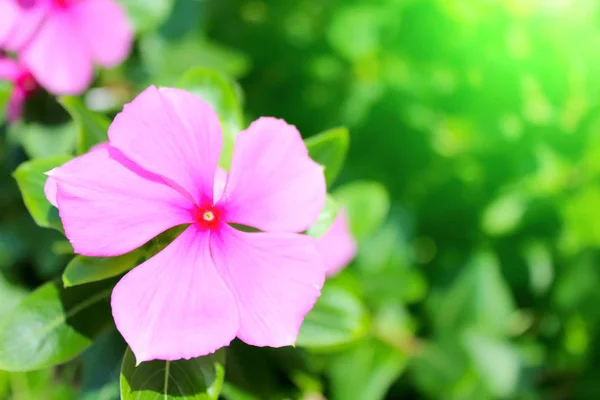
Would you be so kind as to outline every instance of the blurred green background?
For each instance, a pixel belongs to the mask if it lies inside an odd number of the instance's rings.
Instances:
[[[101,72],[96,85],[83,99],[90,108],[113,114],[148,83],[172,85],[192,66],[211,68],[238,82],[248,122],[261,114],[285,118],[307,137],[335,126],[348,126],[351,137],[349,154],[337,186],[353,181],[374,180],[339,190],[372,191],[374,199],[353,222],[360,246],[356,261],[332,282],[346,292],[334,302],[349,302],[344,315],[331,314],[331,325],[351,323],[352,343],[328,351],[251,349],[235,343],[229,356],[225,399],[375,400],[380,399],[600,399],[600,272],[599,267],[600,211],[600,4],[595,0],[165,0],[140,1],[124,0],[140,32],[132,57],[119,69]],[[5,277],[0,283],[0,315],[14,305],[26,291],[61,273],[70,256],[59,233],[37,227],[26,211],[11,173],[25,159],[63,153],[73,142],[58,124],[70,118],[53,100],[43,96],[30,105],[26,122],[2,131],[0,186],[0,265]],[[93,383],[85,368],[85,357],[94,357],[94,347],[80,360],[60,369],[33,373],[0,375],[0,393],[15,399],[113,399],[118,373],[106,368],[108,386]],[[108,348],[123,352],[117,334],[102,339],[118,343]]]

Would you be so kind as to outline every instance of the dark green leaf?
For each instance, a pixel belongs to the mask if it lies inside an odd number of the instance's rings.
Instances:
[[[63,363],[71,359],[87,348],[93,341],[111,322],[109,298],[116,280],[109,280],[67,289],[63,288],[61,283],[51,282],[42,286],[26,298],[11,312],[0,321],[0,369],[11,371],[30,371]]]
[[[217,400],[223,384],[225,368],[225,350],[222,349],[213,354],[189,360],[169,361],[154,361],[142,363],[137,367],[133,353],[128,349],[125,354],[121,372],[121,399],[126,400],[159,400],[180,399],[184,398],[190,400]]]
[[[143,255],[143,250],[134,250],[134,251],[118,257],[103,258],[95,257],[75,256],[67,266],[63,274],[63,282],[65,287],[74,286],[110,278],[118,275],[136,266]]]
[[[127,348],[126,344],[116,329],[111,329],[102,334],[86,352],[82,355],[80,400],[116,400],[120,398],[120,384],[119,379],[123,356]]]
[[[76,125],[78,133],[77,136],[77,153],[82,154],[86,152],[92,147],[97,144],[105,142],[109,139],[107,134],[110,121],[103,115],[90,110],[85,107],[80,98],[74,97],[65,97],[59,98],[62,105],[68,111]]]
[[[305,141],[310,155],[313,160],[325,167],[325,175],[328,187],[332,185],[340,171],[346,157],[349,144],[349,133],[347,129],[343,127],[339,127],[321,133],[308,139]]]
[[[38,159],[26,162],[20,165],[14,173],[25,204],[36,223],[40,226],[45,227],[51,227],[62,231],[62,226],[58,214],[58,210],[49,203],[44,194],[44,187],[47,177],[44,173],[68,161],[71,157],[63,156],[59,156],[46,159]]]
[[[318,239],[326,233],[329,229],[335,220],[338,214],[339,210],[339,206],[337,202],[329,195],[327,195],[325,204],[316,222],[308,229],[306,233],[310,236]]]
[[[364,239],[375,233],[382,225],[388,213],[390,206],[389,196],[385,187],[376,182],[368,181],[357,181],[342,186],[334,191],[333,196],[347,212],[349,217],[351,233],[359,240]]]
[[[307,315],[302,325],[296,342],[297,346],[309,348],[313,350],[326,351],[336,350],[365,336],[368,332],[370,323],[368,313],[359,299],[353,293],[329,280],[324,286],[320,297],[314,307]]]
[[[339,355],[330,366],[331,390],[331,400],[378,400],[383,399],[393,382],[400,377],[408,362],[408,358],[398,350],[390,347],[374,338],[370,340],[362,341],[355,347]]]

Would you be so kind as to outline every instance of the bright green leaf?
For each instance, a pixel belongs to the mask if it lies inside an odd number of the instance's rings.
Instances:
[[[103,115],[90,110],[85,107],[80,98],[64,96],[59,99],[64,108],[68,111],[76,125],[77,129],[77,150],[78,154],[82,154],[86,152],[93,146],[108,141],[108,128],[110,124],[110,120]]]
[[[220,119],[224,134],[223,147],[221,155],[220,164],[223,168],[228,169],[231,161],[235,137],[244,127],[244,120],[242,110],[242,94],[241,90],[234,81],[218,71],[206,68],[195,67],[186,72],[178,83],[178,87],[194,93],[213,107],[217,113]]]
[[[331,400],[378,400],[383,399],[393,382],[400,377],[408,362],[408,358],[401,352],[375,339],[362,341],[356,346],[339,355],[330,366],[329,373],[331,381]]]
[[[242,390],[231,384],[227,382],[224,382],[222,390],[222,397],[226,400],[260,400],[259,398]]]
[[[299,346],[321,351],[336,350],[340,347],[356,341],[363,337],[369,331],[369,319],[367,311],[359,299],[352,293],[330,280],[324,286],[320,297],[314,307],[307,315],[301,327],[296,343]]]
[[[338,127],[321,133],[306,140],[305,142],[309,152],[310,157],[318,163],[325,167],[325,175],[328,187],[332,185],[340,171],[346,157],[349,144],[349,133],[346,128]]]
[[[5,113],[7,108],[8,102],[12,92],[12,84],[6,81],[0,81],[0,124],[5,121],[6,117]]]
[[[14,173],[25,204],[36,223],[40,226],[45,227],[51,227],[62,231],[62,226],[58,214],[58,210],[49,203],[44,194],[44,187],[47,177],[44,173],[68,161],[71,157],[63,156],[59,156],[46,159],[37,159],[21,164]]]
[[[145,362],[136,367],[135,357],[129,348],[125,353],[121,373],[121,400],[168,400],[172,399],[203,400],[214,400],[218,399],[224,380],[225,366],[225,350],[222,349],[213,354],[189,360],[169,361],[155,361]]]
[[[75,256],[67,266],[63,274],[63,282],[65,287],[69,287],[97,281],[102,280],[116,276],[136,266],[143,255],[143,250],[134,250],[134,251],[118,257],[95,257]]]
[[[76,128],[71,122],[58,125],[44,125],[36,123],[30,123],[18,122],[10,126],[10,135],[20,142],[30,158],[47,158],[56,156],[73,155],[76,142]]]
[[[510,193],[500,197],[491,203],[484,211],[482,219],[482,227],[483,231],[492,236],[498,236],[508,234],[516,229],[521,221],[525,211],[525,200],[521,194]]]
[[[23,288],[19,286],[14,285],[5,280],[1,274],[0,276],[0,318],[1,318],[8,314],[15,307],[27,296],[27,291]]]
[[[390,206],[390,200],[386,188],[377,182],[367,181],[356,181],[351,183],[343,185],[334,191],[333,196],[346,211],[347,211],[350,223],[350,228],[353,236],[360,240],[364,239],[375,233],[382,225],[388,213]]]
[[[154,30],[162,23],[164,22],[169,15],[173,7],[174,0],[120,0],[120,3],[124,6],[136,32],[144,32]]]
[[[318,239],[326,233],[329,229],[335,220],[338,214],[339,210],[339,205],[331,196],[327,195],[325,204],[319,215],[317,220],[307,231],[308,235]]]
[[[30,371],[63,363],[75,357],[90,345],[93,341],[112,321],[109,300],[116,279],[65,289],[59,282],[49,282],[36,290],[0,321],[0,369],[11,371]]]
[[[486,384],[491,392],[498,398],[504,398],[508,396],[515,390],[519,377],[520,363],[518,353],[507,341],[488,336],[474,331],[466,331],[462,338],[464,345],[475,367],[481,378]]]

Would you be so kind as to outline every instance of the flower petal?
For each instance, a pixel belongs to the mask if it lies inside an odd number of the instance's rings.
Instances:
[[[0,3],[0,47],[9,51],[17,52],[30,41],[39,28],[44,18],[48,13],[50,4],[48,0],[32,0],[28,1],[10,0],[2,0]]]
[[[217,269],[236,298],[239,312],[240,326],[237,336],[250,345],[277,347],[292,345],[295,341],[304,317],[313,306],[319,296],[325,275],[321,257],[312,238],[305,235],[281,233],[249,233],[238,231],[225,224],[211,235],[211,253]]]
[[[20,56],[23,63],[41,85],[53,94],[80,94],[90,85],[93,77],[93,67],[90,54],[73,19],[67,11],[61,10],[55,10],[48,15],[37,34],[21,52]]]
[[[56,197],[58,188],[57,187],[57,182],[54,177],[48,176],[44,186],[44,193],[47,199],[54,207],[58,208],[58,205]],[[89,152],[92,152],[100,150],[105,151],[109,151],[109,146],[108,142],[102,142],[104,143],[97,144],[90,148]]]
[[[280,232],[297,232],[305,230],[315,222],[325,202],[326,190],[323,168],[310,159],[305,145],[297,129],[281,120],[271,118],[260,118],[237,136],[226,189],[222,201],[225,212],[223,218],[228,222],[248,225],[265,231]]]
[[[213,200],[213,187],[216,169],[222,145],[222,137],[218,117],[210,106],[193,94],[182,90],[150,86],[140,94],[117,115],[109,130],[109,137],[112,146],[122,151],[127,157],[146,170],[162,176],[168,182],[184,191],[199,205]]]
[[[74,159],[47,173],[58,182],[57,201],[60,215],[65,229],[65,233],[77,253],[89,256],[114,256],[123,254],[139,247],[160,233],[172,227],[194,221],[191,212],[193,204],[179,193],[144,171],[137,170],[112,149],[102,148]]]
[[[213,192],[214,202],[216,203],[222,197],[226,184],[227,178],[227,174],[225,170],[219,167],[218,166],[215,175],[214,185]]]
[[[340,271],[352,261],[356,254],[356,242],[350,232],[347,214],[344,210],[340,210],[334,222],[326,233],[322,237],[317,240],[317,245],[322,255],[328,276],[334,275]]]
[[[25,95],[20,88],[14,87],[11,93],[7,106],[7,118],[10,123],[14,122],[18,120],[22,115],[24,107],[25,101]]]
[[[5,80],[11,82],[15,82],[21,73],[21,69],[16,61],[10,58],[0,56],[0,80]]]
[[[118,65],[126,58],[130,51],[133,38],[133,32],[124,10],[116,1],[108,0],[87,0],[74,3],[69,11],[72,15],[89,49],[94,61],[104,67],[112,67]]]
[[[138,362],[160,359],[165,360],[190,359],[211,353],[224,346],[228,345],[235,336],[238,328],[238,312],[234,298],[216,270],[210,256],[209,243],[210,230],[200,230],[193,224],[162,251],[127,274],[116,286],[112,295],[112,308],[116,326],[132,349]]]

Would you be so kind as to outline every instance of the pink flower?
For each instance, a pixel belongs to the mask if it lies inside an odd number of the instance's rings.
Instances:
[[[84,91],[92,81],[94,63],[107,68],[115,66],[122,62],[129,53],[133,37],[132,29],[121,6],[115,0],[0,0],[0,48],[18,53],[21,61],[40,84],[50,92],[56,94],[78,94]]]
[[[7,114],[9,122],[13,122],[19,119],[22,114],[24,104],[27,99],[39,89],[37,82],[26,68],[9,58],[0,58],[0,80],[5,80],[11,82],[13,86],[10,98],[8,104]]]
[[[192,94],[181,90],[151,86],[124,108],[109,128],[109,144],[79,157],[47,173],[57,182],[56,199],[66,235],[77,253],[89,256],[115,256],[132,251],[167,229],[182,224],[189,225],[184,232],[162,251],[127,274],[116,286],[112,295],[113,314],[117,327],[134,352],[138,362],[156,359],[171,360],[201,356],[227,345],[236,336],[250,345],[278,347],[294,344],[304,317],[319,296],[326,272],[314,239],[299,233],[314,223],[325,201],[326,189],[322,167],[311,160],[299,133],[294,127],[274,118],[259,118],[237,137],[232,163],[224,188],[217,185],[223,174],[216,169],[223,142],[218,117],[208,105]],[[264,232],[248,233],[235,229],[230,223],[254,227]]]
[[[356,254],[357,248],[356,242],[350,233],[348,219],[346,212],[342,208],[332,225],[325,235],[318,239],[317,244],[319,249],[322,253],[328,277],[337,274],[353,260]]]

